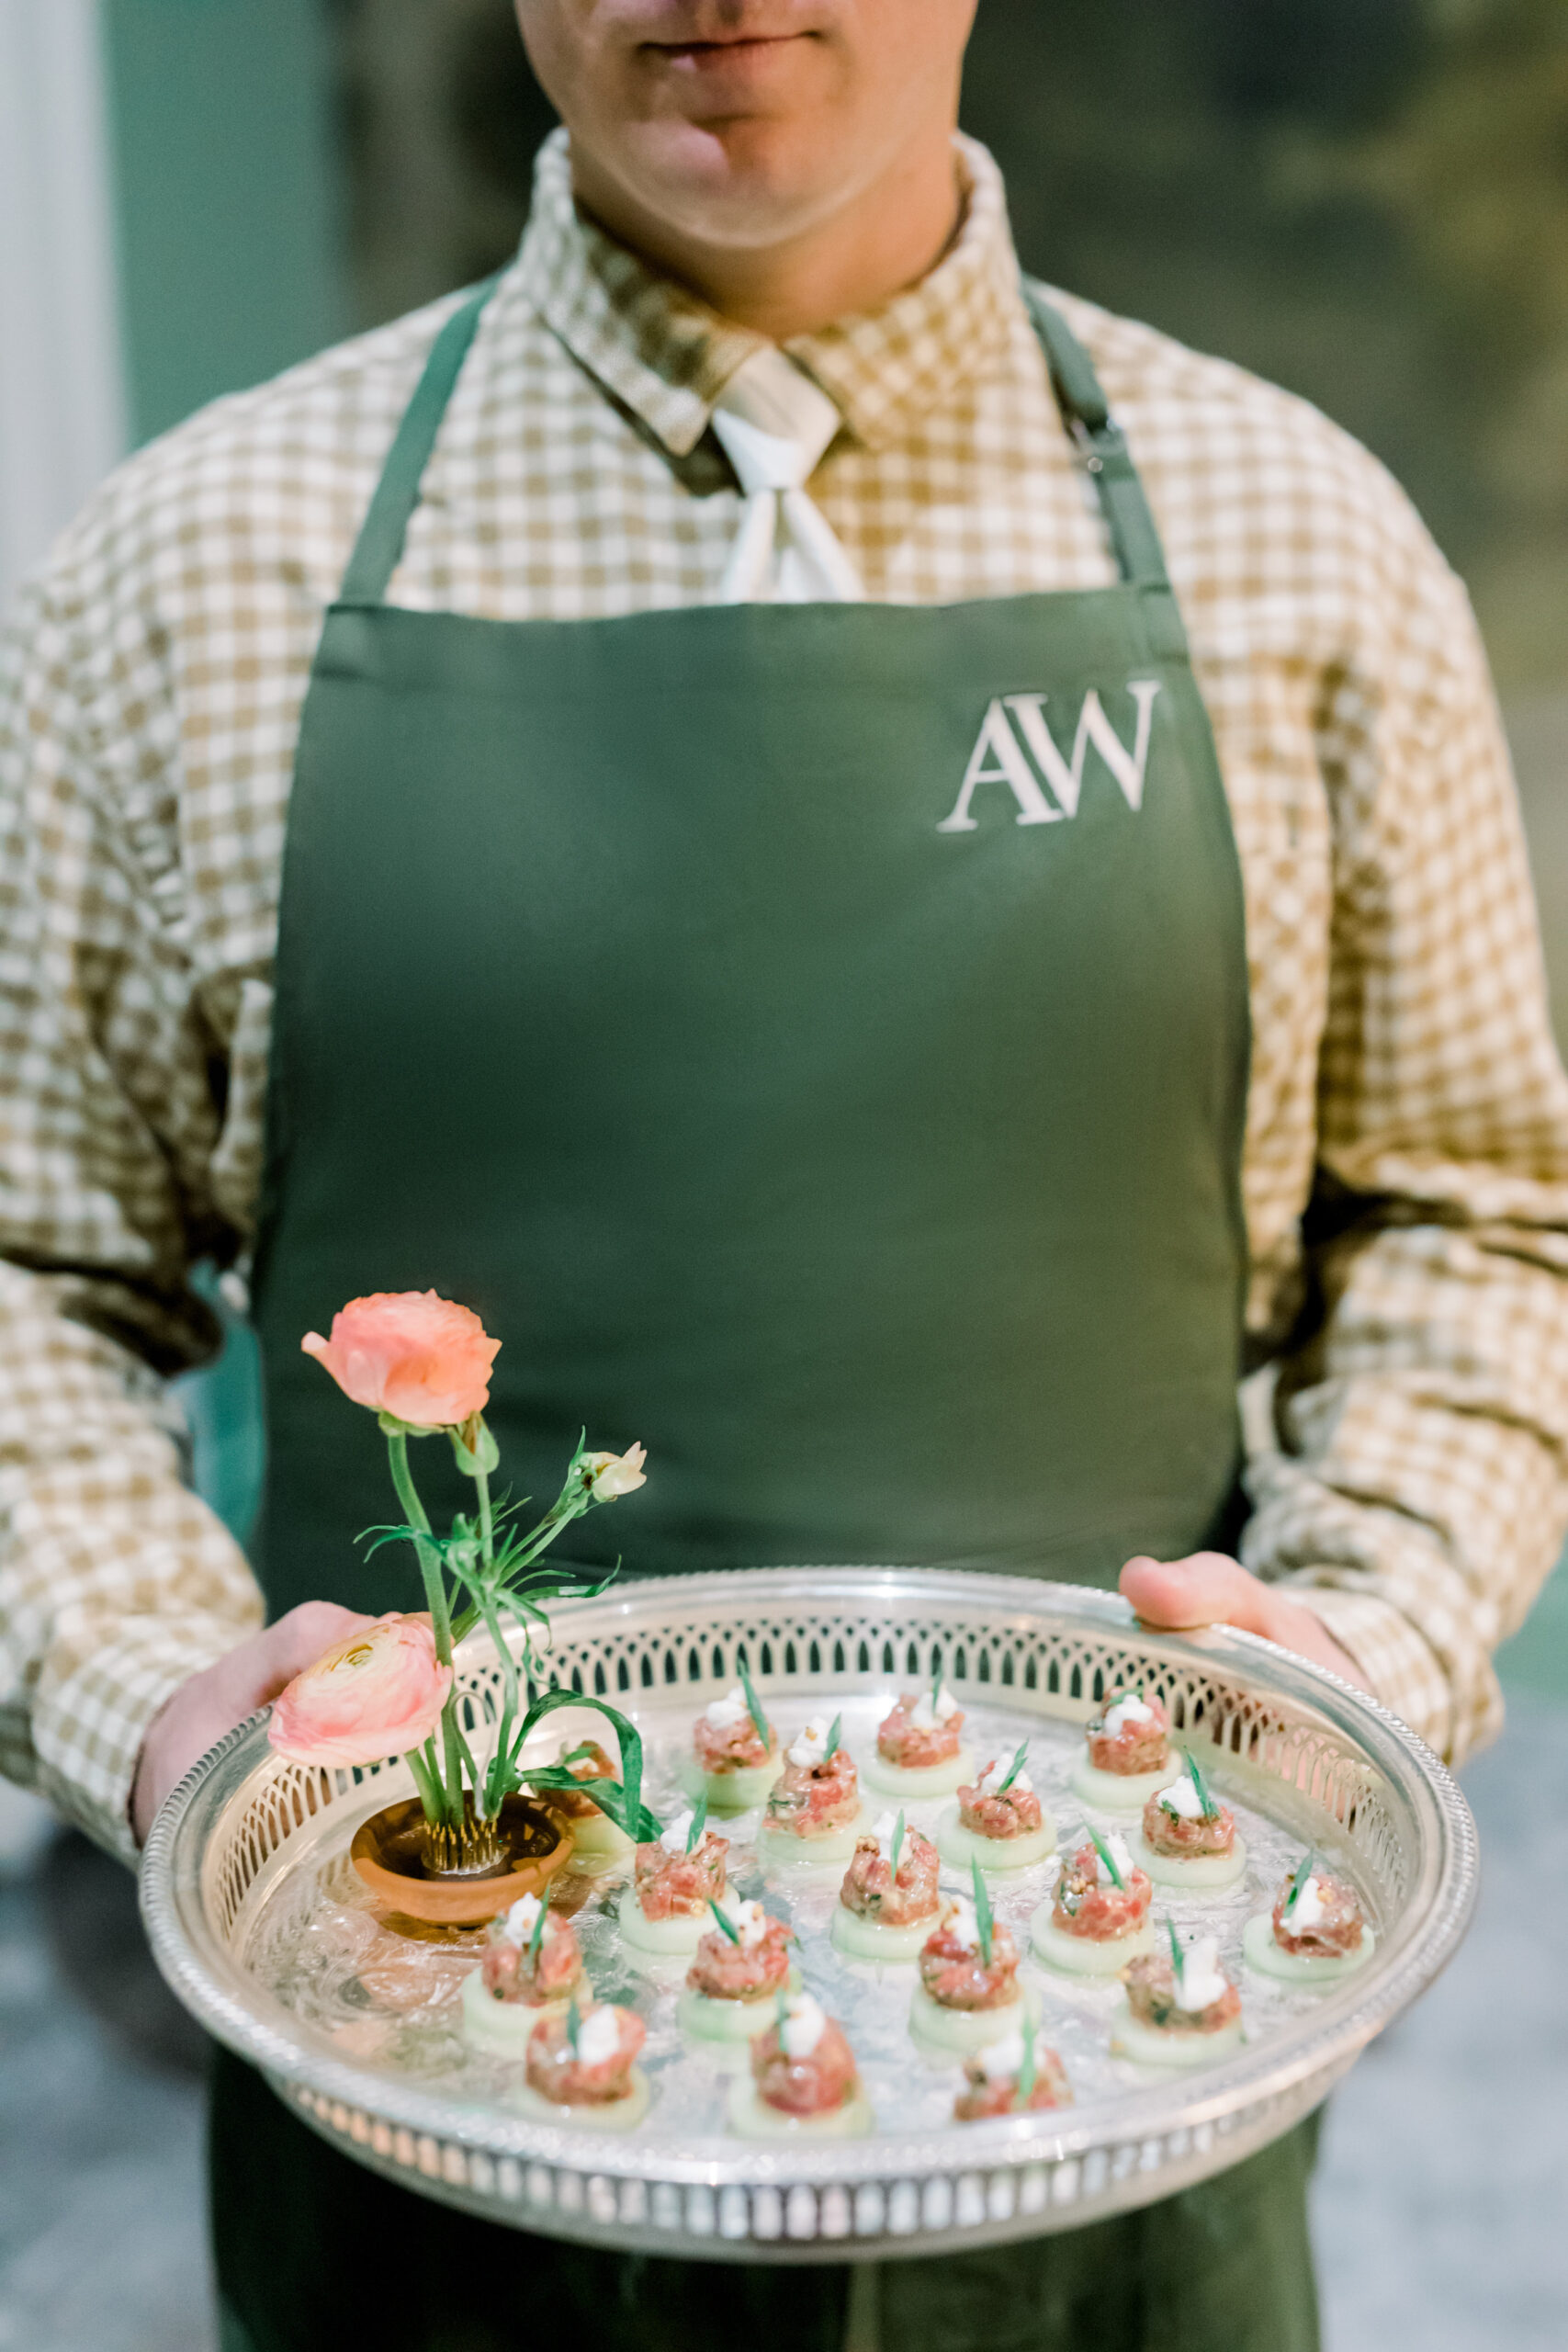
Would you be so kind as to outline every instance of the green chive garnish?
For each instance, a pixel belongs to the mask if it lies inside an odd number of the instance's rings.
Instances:
[[[705,1792],[698,1800],[688,1832],[685,1850],[688,1855],[694,1853],[701,1844],[705,1832],[708,1808]]]
[[[530,1957],[536,1960],[542,1944],[544,1929],[547,1914],[547,1904],[542,1896],[538,1898],[538,1910],[530,1939],[528,1949]]]
[[[1010,1769],[995,1792],[999,1795],[1006,1792],[1012,1784],[1025,1759],[1030,1743],[1027,1737],[1016,1749]]]
[[[974,1904],[980,1938],[983,1962],[987,1969],[992,1965],[994,1919],[985,1881],[977,1857],[972,1857],[972,1876],[974,1894]]]
[[[839,1749],[841,1729],[841,1713],[833,1719],[828,1737],[824,1758],[829,1761]]]
[[[567,2020],[568,2040],[574,2055],[578,2054],[581,2020],[581,2011],[574,1993],[570,1998]]]
[[[891,1843],[891,1864],[895,1880],[897,1873],[902,1847],[906,1832],[905,1812],[901,1808],[897,1817]]]
[[[1089,1833],[1098,1855],[1106,1867],[1116,1888],[1125,1893],[1125,1883],[1107,1844],[1093,1827],[1089,1826]]]
[[[1035,2027],[1033,2018],[1026,2016],[1022,2030],[1024,2051],[1023,2064],[1019,2075],[1014,2104],[1026,2109],[1036,2081]]]
[[[942,1680],[942,1668],[939,1652],[934,1666],[931,1702],[934,1713],[939,1702]]]
[[[1182,1750],[1188,1771],[1199,1798],[1204,1819],[1217,1817],[1220,1808],[1213,1797],[1194,1755],[1189,1747]]]
[[[1315,1860],[1315,1849],[1309,1848],[1305,1856],[1293,1875],[1291,1891],[1286,1906],[1287,1915],[1292,1915],[1301,1894],[1312,1874]]]
[[[733,1944],[739,1947],[740,1940],[739,1932],[716,1900],[710,1898],[708,1905],[719,1928]]]
[[[768,1722],[753,1688],[744,1658],[738,1657],[738,1668],[750,1714],[758,1736],[765,1747],[771,1747],[772,1737]]]

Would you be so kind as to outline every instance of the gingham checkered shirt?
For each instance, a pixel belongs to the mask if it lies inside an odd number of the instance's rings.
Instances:
[[[1526,1613],[1568,1520],[1568,1090],[1551,1041],[1526,861],[1505,747],[1468,602],[1399,492],[1370,458],[1305,403],[1078,299],[1053,296],[1091,353],[1154,504],[1214,729],[1244,872],[1255,1044],[1244,1166],[1252,1258],[1247,1564],[1313,1603],[1380,1693],[1442,1751],[1461,1756],[1500,1720],[1490,1650]],[[126,1801],[144,1727],[172,1690],[257,1625],[262,1603],[243,1554],[187,1486],[165,1378],[203,1349],[186,1270],[201,1254],[244,1255],[255,1215],[280,860],[299,710],[321,621],[446,300],[213,406],[132,458],[102,488],[12,614],[0,684],[0,1729],[5,1767],[127,1854]],[[438,439],[391,600],[512,620],[595,616],[711,601],[733,542],[740,499],[709,427],[714,401],[757,341],[660,278],[576,214],[561,138],[543,152],[529,230],[482,322]],[[1116,576],[1093,494],[1063,429],[1021,298],[998,175],[982,150],[962,146],[969,204],[956,242],[930,277],[884,307],[789,345],[844,417],[810,488],[875,600],[918,603],[1097,587]]]

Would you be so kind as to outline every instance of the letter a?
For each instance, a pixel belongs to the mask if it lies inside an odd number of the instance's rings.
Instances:
[[[991,700],[953,810],[936,829],[943,831],[976,831],[977,822],[968,812],[976,786],[984,781],[1006,782],[1019,805],[1016,820],[1021,826],[1060,821],[1063,812],[1049,806],[1020,745],[1001,700]]]

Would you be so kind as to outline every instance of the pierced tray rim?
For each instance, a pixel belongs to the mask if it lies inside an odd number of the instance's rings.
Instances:
[[[1142,2087],[1109,2105],[1000,2119],[921,2138],[875,2132],[862,2140],[788,2145],[589,2134],[455,2098],[324,2052],[288,2033],[285,2007],[246,1980],[203,1911],[202,1866],[212,1827],[251,1775],[269,1758],[264,1708],[219,1741],[168,1796],[148,1837],[139,1878],[142,1915],[155,1960],[171,1988],[208,2031],[288,2092],[307,2120],[366,2162],[425,2192],[515,2223],[601,2243],[670,2246],[669,2237],[591,2214],[502,2211],[421,2170],[383,2164],[325,2120],[334,2108],[375,2118],[397,2132],[577,2177],[587,2187],[637,2182],[709,2189],[848,2189],[890,2179],[925,2185],[1122,2152],[1182,2129],[1216,2135],[1213,2172],[1230,2161],[1225,2136],[1233,2126],[1274,2109],[1291,2123],[1441,1971],[1464,1936],[1479,1889],[1478,1841],[1469,1808],[1450,1772],[1400,1717],[1328,1670],[1259,1637],[1222,1626],[1183,1635],[1145,1628],[1119,1595],[1032,1577],[966,1570],[811,1565],[656,1577],[630,1577],[593,1600],[563,1604],[554,1612],[558,1643],[675,1605],[682,1618],[767,1604],[956,1601],[998,1622],[1031,1619],[1122,1638],[1152,1660],[1224,1671],[1247,1694],[1289,1702],[1321,1719],[1381,1773],[1413,1819],[1418,1837],[1416,1883],[1400,1928],[1359,1976],[1312,2013],[1220,2066]],[[1105,2199],[1003,2225],[940,2228],[869,2245],[847,2238],[805,2245],[713,2242],[688,2249],[728,2259],[865,2259],[1065,2228],[1168,2192],[1183,2180],[1168,2165],[1150,2181],[1122,2177]],[[1242,2133],[1247,2148],[1274,2135],[1255,2129]]]

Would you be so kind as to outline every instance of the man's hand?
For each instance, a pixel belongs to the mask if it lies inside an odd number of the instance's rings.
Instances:
[[[1175,1562],[1160,1563],[1146,1555],[1134,1558],[1122,1568],[1119,1587],[1140,1618],[1152,1627],[1187,1631],[1220,1622],[1269,1639],[1327,1668],[1359,1688],[1368,1688],[1359,1669],[1312,1610],[1266,1584],[1228,1555],[1206,1551]]]
[[[138,1846],[141,1845],[164,1798],[192,1767],[222,1736],[275,1697],[299,1672],[334,1643],[374,1620],[336,1604],[312,1601],[297,1607],[264,1631],[241,1643],[210,1668],[188,1679],[167,1700],[149,1728],[139,1761],[131,1804],[132,1826]]]

